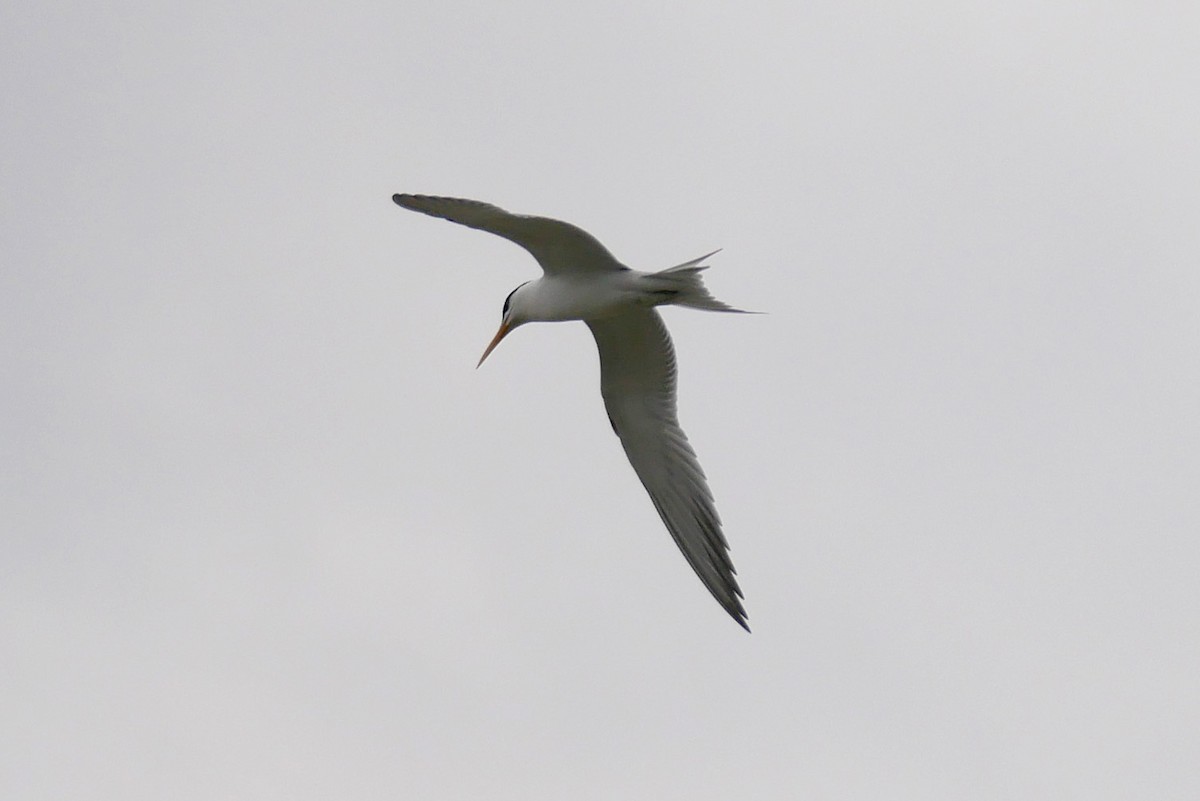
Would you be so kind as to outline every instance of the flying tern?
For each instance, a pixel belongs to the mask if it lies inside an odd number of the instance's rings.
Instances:
[[[741,312],[713,298],[701,280],[702,262],[714,253],[656,272],[641,272],[624,266],[592,235],[572,224],[549,218],[513,214],[491,204],[465,199],[396,193],[392,198],[399,206],[503,237],[527,250],[543,269],[543,277],[519,285],[504,301],[500,326],[479,361],[479,366],[511,331],[524,323],[581,320],[591,329],[599,351],[601,392],[612,427],[670,534],[697,575],[722,607],[748,632],[747,616],[717,511],[704,473],[678,421],[676,411],[676,362],[671,338],[655,306],[672,305],[723,312]]]

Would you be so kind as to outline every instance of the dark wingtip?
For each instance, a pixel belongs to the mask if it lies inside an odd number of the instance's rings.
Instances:
[[[748,624],[748,616],[745,610],[739,604],[737,608],[733,609],[727,609],[731,617],[744,629],[751,634],[751,630]]]
[[[735,622],[749,633],[751,632],[748,622],[748,614],[740,600],[743,596],[741,590],[735,585],[732,587],[736,597],[730,598],[729,604],[721,600],[721,605],[727,613]]]
[[[403,206],[404,195],[398,193],[392,195],[392,200],[398,205]]]

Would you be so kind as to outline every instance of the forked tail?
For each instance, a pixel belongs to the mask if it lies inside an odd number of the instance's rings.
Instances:
[[[642,281],[647,295],[654,305],[676,305],[705,310],[745,313],[754,313],[732,307],[714,298],[704,284],[700,273],[709,267],[700,263],[719,251],[714,252],[676,266],[642,276]]]

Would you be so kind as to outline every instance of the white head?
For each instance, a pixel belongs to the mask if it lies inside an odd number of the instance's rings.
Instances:
[[[477,365],[477,369],[482,364],[508,333],[529,319],[524,313],[524,305],[521,291],[531,282],[525,282],[517,287],[506,297],[502,310],[502,320],[498,331],[485,350]]]

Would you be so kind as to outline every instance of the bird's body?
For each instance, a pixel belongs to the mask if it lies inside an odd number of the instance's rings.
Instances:
[[[550,322],[593,319],[611,316],[618,313],[638,299],[637,276],[631,269],[620,273],[573,276],[548,276],[525,283],[514,290],[511,302],[519,305],[527,321]]]
[[[697,297],[697,264],[706,257],[658,273],[642,272],[623,267],[610,273],[571,275],[548,275],[521,285],[510,296],[511,305],[519,309],[525,322],[585,321],[610,317],[638,307],[645,308],[669,304],[684,305],[703,304],[698,307],[734,311],[706,294]]]
[[[512,214],[489,204],[460,199],[398,194],[392,197],[398,205],[502,236],[528,250],[543,268],[544,277],[519,285],[505,301],[500,329],[481,357],[480,364],[512,329],[524,323],[581,320],[589,326],[597,343],[601,367],[601,389],[611,424],[663,521],[690,565],[724,609],[747,630],[746,617],[728,548],[705,476],[676,418],[676,364],[671,339],[655,306],[676,305],[716,311],[738,311],[711,297],[699,276],[706,256],[657,272],[634,271],[617,261],[594,237],[576,226],[556,220]]]

